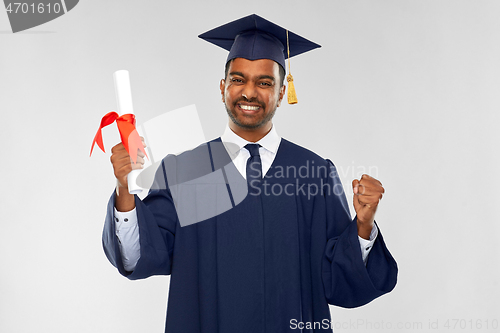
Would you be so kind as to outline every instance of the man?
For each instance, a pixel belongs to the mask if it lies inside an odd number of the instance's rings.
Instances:
[[[384,191],[379,181],[367,175],[353,181],[355,220],[351,219],[345,196],[334,165],[310,151],[278,136],[271,120],[285,93],[284,76],[286,45],[304,47],[300,53],[318,46],[254,14],[205,33],[201,37],[230,50],[226,65],[226,76],[220,83],[221,95],[229,117],[228,126],[223,136],[178,156],[169,155],[162,162],[149,195],[142,201],[128,193],[126,175],[133,169],[142,167],[142,154],[138,164],[131,165],[129,156],[121,144],[114,146],[111,159],[118,185],[109,202],[103,240],[105,251],[110,261],[129,279],[138,279],[157,274],[171,274],[166,327],[166,332],[274,332],[294,332],[303,328],[310,332],[331,332],[329,304],[350,307],[360,306],[393,289],[396,283],[397,267],[374,221],[375,211]],[[239,181],[244,181],[245,196],[241,196]],[[218,144],[223,144],[224,149],[218,150]]]

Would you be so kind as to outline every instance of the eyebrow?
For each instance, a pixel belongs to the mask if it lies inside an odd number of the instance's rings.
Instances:
[[[274,83],[275,79],[273,76],[267,75],[262,75],[258,77],[259,81],[261,79],[269,79],[273,81]]]
[[[275,78],[273,76],[267,75],[262,75],[257,77],[257,80],[264,79],[269,79],[275,82]],[[229,75],[233,76],[235,75],[240,76],[244,78],[246,76],[241,72],[230,72]]]
[[[228,74],[232,76],[236,75],[240,76],[245,77],[243,73],[239,72],[231,72]]]

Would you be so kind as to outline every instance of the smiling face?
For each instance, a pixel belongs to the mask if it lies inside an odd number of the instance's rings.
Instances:
[[[261,138],[271,129],[272,125],[271,121],[277,108],[280,104],[285,92],[285,86],[281,86],[279,79],[279,65],[274,61],[268,59],[250,60],[242,58],[236,58],[230,63],[226,79],[221,80],[220,87],[222,98],[231,121],[229,124],[230,128],[237,134],[244,137],[241,133],[246,133],[253,132],[253,138],[262,134]]]

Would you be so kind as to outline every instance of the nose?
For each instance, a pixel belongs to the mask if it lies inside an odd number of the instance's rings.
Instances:
[[[257,92],[256,88],[253,83],[249,82],[243,87],[242,92],[242,96],[249,100],[257,97]]]

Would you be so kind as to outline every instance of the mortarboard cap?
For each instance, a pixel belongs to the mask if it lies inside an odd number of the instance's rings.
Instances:
[[[244,58],[249,60],[266,59],[274,60],[286,70],[285,59],[321,47],[321,46],[281,27],[255,14],[252,14],[208,31],[198,36],[205,40],[229,51],[226,63],[231,60],[237,58]],[[289,95],[293,85],[293,79],[290,74],[287,78],[289,85]]]
[[[288,57],[287,46],[287,30],[255,14],[252,14],[208,31],[198,36],[205,40],[230,51],[226,62],[238,57],[244,58],[249,60],[264,59],[270,59],[275,61],[285,69],[285,61]],[[321,46],[300,36],[288,30],[288,34],[290,49],[290,57],[321,47]]]

